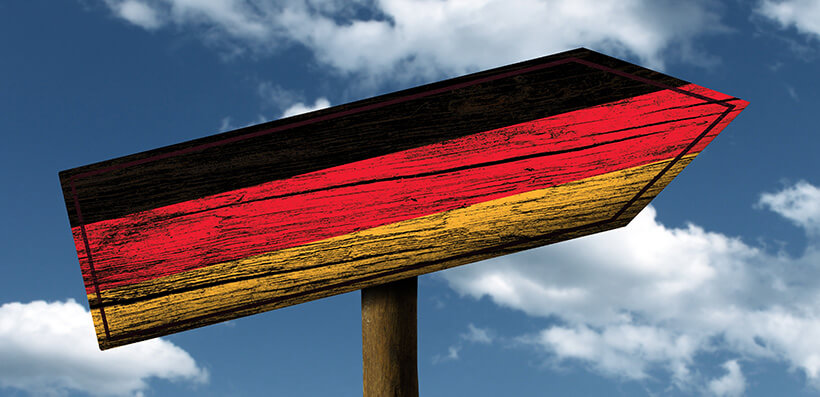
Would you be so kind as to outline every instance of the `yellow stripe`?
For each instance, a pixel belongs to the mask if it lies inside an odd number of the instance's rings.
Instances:
[[[697,154],[691,154],[683,158],[677,163],[614,222],[588,227],[583,226],[610,219],[672,160],[663,161],[606,174],[557,186],[481,203],[467,207],[382,226],[282,250],[184,272],[136,284],[102,291],[105,314],[113,340],[107,342],[97,309],[92,310],[101,348],[107,348],[231,319],[430,272],[618,227],[625,225],[681,171]],[[116,300],[140,298],[157,294],[168,295],[117,305]],[[506,244],[514,244],[500,251],[480,252],[482,248]],[[359,280],[363,277],[392,271],[396,273],[368,280]],[[96,296],[88,295],[91,305],[98,304]],[[584,227],[567,233],[560,230]],[[172,293],[182,287],[187,289],[182,292]]]

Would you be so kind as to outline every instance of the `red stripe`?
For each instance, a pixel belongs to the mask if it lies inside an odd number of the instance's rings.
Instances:
[[[722,105],[706,104],[700,99],[666,90],[626,100],[473,135],[458,139],[357,162],[277,181],[86,225],[100,290],[130,284],[205,266],[299,245],[314,241],[581,179],[676,156],[726,108]],[[77,244],[88,291],[93,291],[83,247]],[[722,100],[728,97],[695,86],[682,87]],[[719,126],[689,152],[699,152],[723,126]],[[381,179],[382,181],[323,190],[329,187]],[[74,241],[83,241],[77,226]],[[443,174],[429,174],[445,169],[457,169]],[[519,161],[496,163],[520,156]],[[483,163],[490,164],[479,168],[469,168]]]

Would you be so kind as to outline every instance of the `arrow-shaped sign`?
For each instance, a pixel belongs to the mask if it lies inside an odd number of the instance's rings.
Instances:
[[[239,317],[414,276],[627,225],[745,106],[747,102],[585,49],[579,49],[369,99],[64,171],[60,178],[100,346],[104,349]]]

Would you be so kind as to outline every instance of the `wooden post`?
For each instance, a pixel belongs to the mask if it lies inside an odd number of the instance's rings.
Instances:
[[[417,276],[377,286],[362,289],[362,340],[363,362],[363,393],[365,397],[418,397],[417,342]]]

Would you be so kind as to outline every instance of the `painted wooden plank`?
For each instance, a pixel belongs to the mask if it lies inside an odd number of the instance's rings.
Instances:
[[[283,120],[61,172],[61,180],[98,339],[103,349],[426,273],[625,225],[746,106],[747,102],[584,49],[580,49]]]

